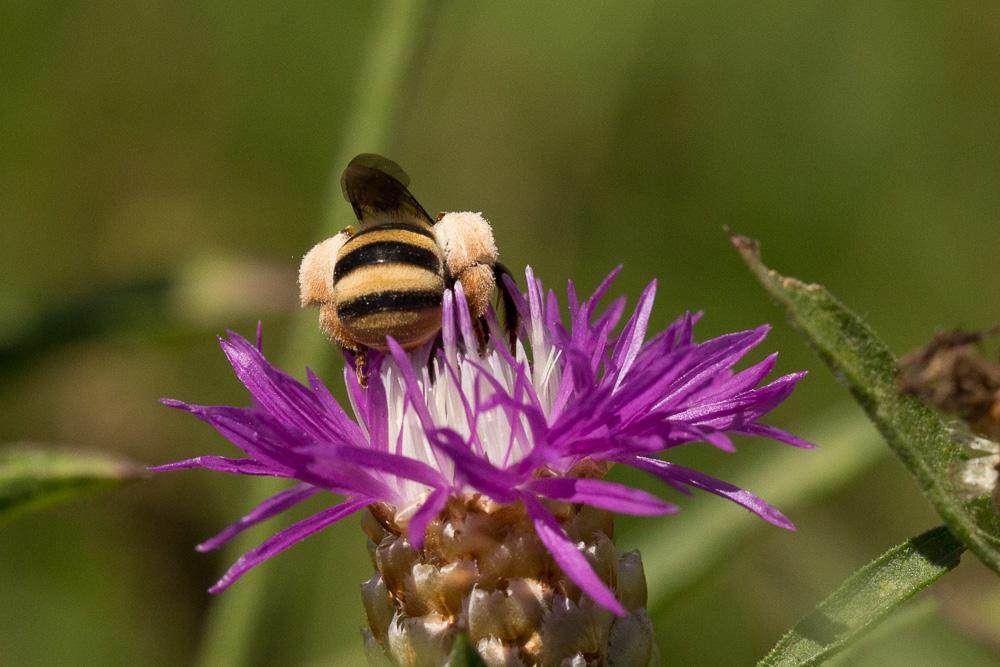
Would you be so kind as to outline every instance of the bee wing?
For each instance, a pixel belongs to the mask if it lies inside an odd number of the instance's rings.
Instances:
[[[360,154],[350,161],[341,178],[342,189],[345,198],[352,206],[359,221],[363,223],[375,215],[381,214],[393,220],[408,221],[415,218],[432,225],[433,220],[408,190],[409,178],[396,163],[384,157],[374,154]]]

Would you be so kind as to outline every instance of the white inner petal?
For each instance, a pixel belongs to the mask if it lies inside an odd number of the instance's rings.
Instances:
[[[452,429],[470,444],[471,451],[499,467],[506,467],[524,458],[532,449],[530,429],[526,417],[499,404],[489,409],[477,408],[490,403],[497,391],[488,378],[492,379],[508,396],[513,396],[519,370],[511,366],[507,359],[490,344],[482,357],[475,352],[467,355],[454,344],[445,344],[444,350],[445,363],[435,358],[431,368],[416,366],[415,371],[434,426]],[[416,411],[407,403],[404,379],[393,360],[387,358],[380,371],[388,406],[388,437],[390,451],[426,463],[454,481],[454,466],[448,457],[435,451],[425,434]],[[559,390],[562,373],[559,364],[559,352],[549,341],[542,320],[534,318],[526,323],[531,355],[519,339],[515,345],[514,361],[527,369],[527,379],[536,396],[547,419]],[[421,483],[399,479],[396,484],[403,501],[400,508],[422,501],[430,489]],[[523,390],[519,401],[530,402],[530,398]]]

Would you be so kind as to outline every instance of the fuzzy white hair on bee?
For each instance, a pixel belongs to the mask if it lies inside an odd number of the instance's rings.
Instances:
[[[462,283],[471,312],[478,316],[485,312],[497,280],[493,270],[498,260],[498,253],[491,226],[481,213],[465,211],[441,214],[433,229],[435,238],[444,253],[447,272],[456,281]]]
[[[441,306],[445,289],[461,282],[473,319],[483,319],[495,289],[499,288],[505,325],[512,343],[518,326],[514,300],[500,276],[511,274],[500,262],[491,226],[482,214],[470,211],[443,213],[434,221],[407,188],[410,179],[396,163],[380,156],[363,153],[350,162],[341,179],[344,196],[351,205],[359,222],[359,229],[349,228],[315,246],[302,260],[299,276],[300,295],[302,306],[320,306],[320,327],[342,347],[357,353],[359,379],[363,377],[364,352],[368,347],[385,352],[387,335],[392,337],[405,349],[412,349],[433,339],[441,329]]]
[[[337,254],[350,236],[349,232],[345,230],[330,238],[317,244],[306,254],[301,263],[299,271],[300,303],[303,307],[320,305],[333,299],[333,268]]]

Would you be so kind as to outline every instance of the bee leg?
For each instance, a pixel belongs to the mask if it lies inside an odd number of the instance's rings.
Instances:
[[[366,364],[367,347],[356,343],[337,315],[335,307],[332,302],[322,304],[320,310],[320,327],[346,352],[354,354],[354,363],[359,383],[363,387],[367,387],[367,376],[364,371]]]
[[[481,315],[473,321],[473,327],[475,331],[478,344],[478,351],[480,357],[485,356],[487,347],[489,326],[486,317]]]
[[[513,275],[507,267],[497,261],[493,266],[493,273],[500,297],[500,302],[503,313],[504,328],[507,333],[508,343],[512,351],[514,350],[520,325],[520,315],[516,306],[516,302],[512,294],[512,289],[502,277],[507,276],[516,285]]]
[[[356,352],[354,357],[356,374],[359,385],[363,388],[367,388],[368,375],[367,374],[367,348],[362,348]]]
[[[427,366],[428,371],[431,382],[435,381],[436,375],[434,362],[438,355],[443,349],[443,339],[441,333],[439,332],[435,336],[432,343],[427,357],[428,361]]]

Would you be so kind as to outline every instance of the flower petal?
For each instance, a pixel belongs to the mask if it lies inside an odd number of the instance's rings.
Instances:
[[[434,424],[412,365],[405,351],[392,337],[387,337],[386,341],[393,359],[404,382],[406,399],[413,407],[425,431],[433,429]]]
[[[367,497],[384,498],[392,495],[392,491],[380,480],[374,478],[364,470],[345,461],[336,466],[319,465],[315,453],[317,445],[303,434],[290,430],[271,415],[251,409],[238,408],[229,406],[199,406],[176,403],[176,407],[187,410],[213,427],[234,444],[244,450],[250,457],[279,471],[289,471],[291,475],[275,475],[280,476],[293,476],[302,481],[331,490],[346,489],[353,493]],[[338,445],[328,445],[335,451]]]
[[[272,366],[255,346],[234,332],[229,332],[230,338],[220,343],[237,376],[246,387],[259,407],[284,423],[292,426],[317,439],[328,439],[341,433],[339,427],[326,412],[319,400],[309,389],[287,374]]]
[[[789,396],[798,381],[804,377],[806,373],[795,373],[784,376],[765,386],[755,389],[715,402],[696,405],[680,412],[671,414],[669,419],[691,423],[709,425],[715,428],[729,428],[751,422],[774,409]]]
[[[537,534],[566,576],[579,586],[581,590],[598,604],[620,616],[625,616],[627,612],[611,591],[598,576],[575,544],[571,542],[557,520],[531,494],[522,494],[522,500],[533,522]]]
[[[633,314],[620,335],[613,351],[609,368],[609,375],[614,378],[614,389],[618,388],[638,354],[645,337],[656,291],[657,284],[655,280],[649,283],[643,292]]]
[[[335,464],[353,464],[363,469],[374,470],[417,482],[434,488],[446,482],[440,471],[421,461],[402,455],[365,448],[340,445],[317,446],[313,452],[317,460],[326,460]]]
[[[326,412],[335,423],[336,429],[335,433],[337,437],[354,446],[367,446],[368,442],[360,426],[346,412],[333,396],[331,392],[312,370],[307,368],[307,377],[314,394],[319,400]]]
[[[607,275],[595,289],[593,293],[584,305],[588,314],[588,320],[592,316],[595,311],[596,307],[623,269],[623,265],[619,264]]]
[[[464,440],[456,432],[446,429],[438,429],[428,435],[433,446],[446,454],[455,464],[456,475],[476,489],[498,502],[503,503],[513,502],[518,498],[514,489],[521,480],[511,474],[492,465],[486,460],[475,455]]]
[[[210,455],[206,455],[162,465],[149,467],[148,470],[155,472],[163,472],[175,470],[200,468],[219,472],[257,476],[291,477],[292,473],[289,469],[259,462],[253,459],[239,459]]]
[[[241,556],[216,584],[208,590],[212,593],[218,593],[230,586],[252,568],[326,527],[375,502],[365,497],[347,501],[302,520],[274,535],[255,548]]]
[[[817,447],[812,443],[787,432],[772,426],[754,423],[740,429],[735,432],[747,435],[765,437],[797,447],[807,449],[811,449]]]
[[[794,524],[777,509],[749,492],[736,486],[695,470],[657,459],[641,456],[618,459],[623,463],[647,471],[667,481],[678,482],[716,494],[744,507],[772,524],[790,530],[795,530]]]
[[[412,548],[419,552],[422,548],[427,526],[442,510],[448,498],[450,489],[445,486],[434,490],[410,519],[407,528],[407,538]]]
[[[242,532],[288,509],[321,491],[318,487],[307,484],[299,484],[268,498],[247,514],[215,536],[198,545],[195,549],[201,552],[207,552],[218,548]]]
[[[552,477],[530,480],[520,488],[545,497],[572,503],[581,503],[612,511],[642,516],[653,516],[676,512],[679,508],[675,505],[663,501],[647,492],[620,484],[603,480],[583,478]]]

